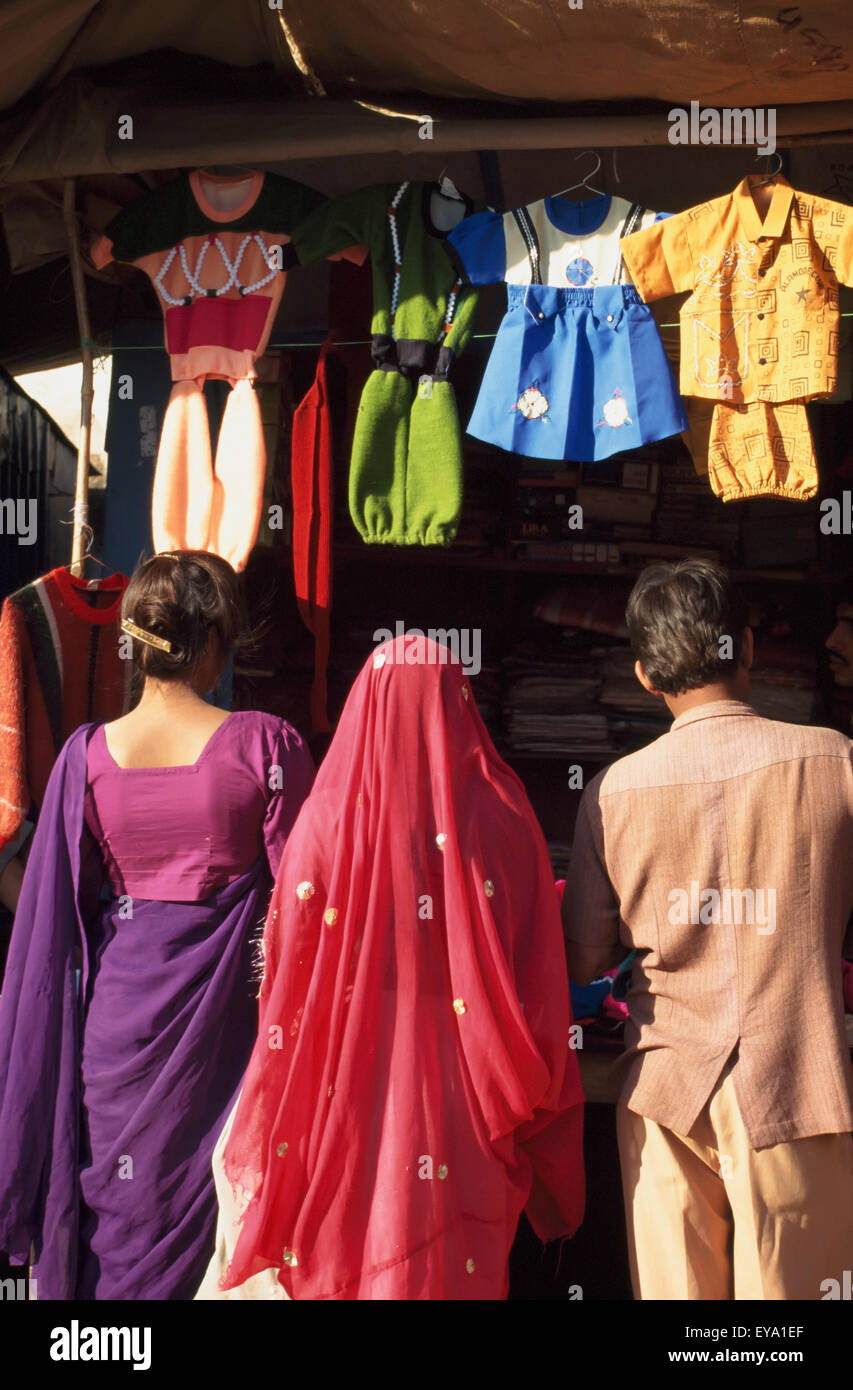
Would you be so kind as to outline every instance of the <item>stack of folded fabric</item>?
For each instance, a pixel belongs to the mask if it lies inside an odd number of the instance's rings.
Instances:
[[[550,592],[539,600],[534,607],[533,614],[536,619],[560,627],[595,632],[614,637],[627,638],[627,628],[625,622],[625,610],[628,593],[627,587],[604,591],[599,587],[584,583],[568,588],[560,588]]]
[[[511,660],[504,666],[510,682],[504,701],[504,725],[507,744],[515,752],[545,756],[588,756],[609,754],[613,749],[606,716],[597,705],[601,684],[598,659],[592,669],[586,656],[583,661],[561,663]]]
[[[628,646],[612,647],[607,653],[603,673],[604,681],[600,698],[604,704],[623,711],[655,712],[659,714],[663,710],[663,717],[668,720],[669,716],[660,698],[650,694],[639,682],[634,672],[635,660],[633,653]]]
[[[662,700],[646,691],[640,684],[634,672],[635,657],[628,646],[620,646],[609,649],[604,667],[601,700],[606,709],[614,742],[619,751],[632,750],[643,746],[667,730],[671,722],[671,716]]]
[[[520,660],[518,655],[503,663],[511,683],[504,704],[506,740],[512,750],[530,754],[609,758],[651,741],[667,728],[671,719],[663,703],[643,690],[634,676],[632,654],[626,643],[625,609],[627,592],[622,586],[607,590],[581,584],[549,592],[534,605],[534,617],[561,633],[562,647],[552,640],[550,656],[542,663],[543,640]]]

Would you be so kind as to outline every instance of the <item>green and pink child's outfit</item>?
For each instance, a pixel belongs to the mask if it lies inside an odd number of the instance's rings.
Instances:
[[[152,523],[156,551],[191,548],[214,551],[242,570],[258,533],[266,461],[259,405],[253,384],[257,374],[255,363],[266,347],[285,284],[283,249],[292,229],[325,200],[319,192],[288,179],[258,171],[235,177],[217,176],[196,170],[154,190],[117,213],[90,251],[96,267],[114,260],[132,264],[149,275],[162,310],[173,385],[162,428],[152,499]],[[203,385],[210,378],[227,380],[231,385],[213,462]]]

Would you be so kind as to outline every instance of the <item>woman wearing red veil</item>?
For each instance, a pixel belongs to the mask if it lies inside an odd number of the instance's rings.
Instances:
[[[570,1002],[558,902],[544,839],[519,778],[500,759],[478,713],[464,671],[446,648],[411,634],[379,647],[357,677],[325,760],[284,850],[266,924],[259,1033],[224,1149],[224,1170],[218,1173],[222,1237],[217,1291],[198,1296],[316,1299],[503,1299],[508,1291],[508,1256],[522,1210],[542,1241],[573,1234],[583,1214],[582,1093],[576,1053],[569,1047]]]

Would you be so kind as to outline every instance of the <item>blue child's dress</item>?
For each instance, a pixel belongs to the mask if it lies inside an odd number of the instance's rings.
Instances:
[[[508,303],[466,432],[509,451],[550,460],[593,461],[687,430],[682,402],[653,317],[626,275],[619,245],[622,236],[665,217],[604,194],[583,204],[551,197],[504,214],[488,211],[465,218],[444,242],[463,282],[479,285],[507,282]]]

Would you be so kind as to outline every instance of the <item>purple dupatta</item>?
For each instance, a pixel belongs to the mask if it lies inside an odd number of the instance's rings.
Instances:
[[[240,1085],[257,1029],[256,985],[251,978],[251,939],[266,913],[272,881],[264,853],[247,872],[200,903],[132,902],[132,920],[123,919],[119,900],[98,901],[104,876],[99,857],[82,854],[88,741],[97,725],[80,727],[66,743],[52,771],[35,833],[17,911],[0,1005],[0,1246],[16,1263],[26,1263],[33,1242],[39,1299],[192,1299],[213,1248],[216,1202],[211,1169],[212,1151]]]

